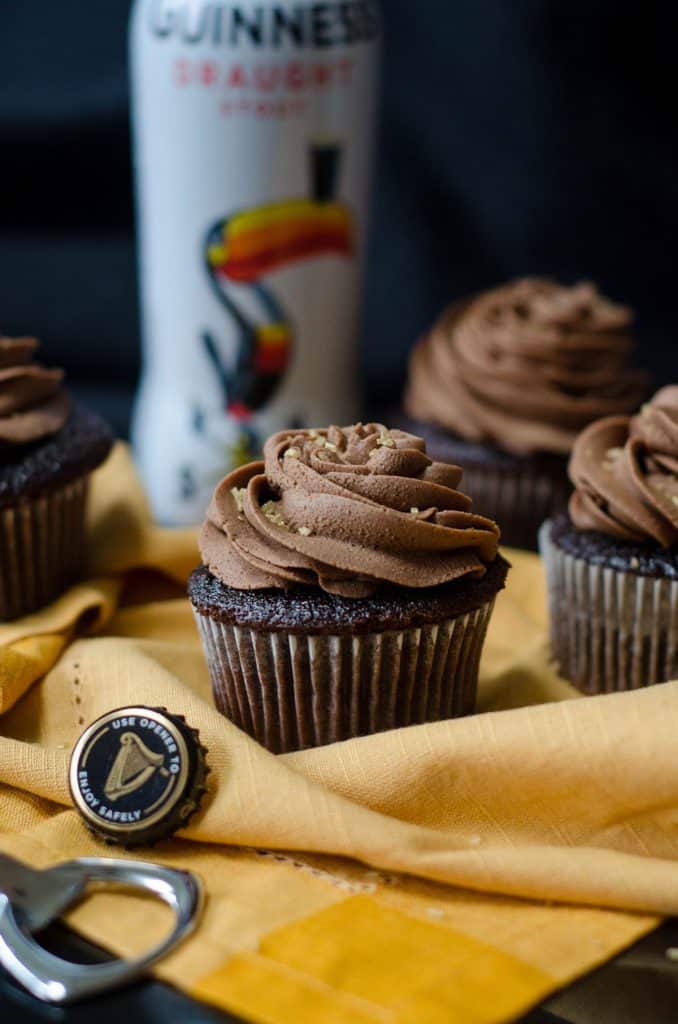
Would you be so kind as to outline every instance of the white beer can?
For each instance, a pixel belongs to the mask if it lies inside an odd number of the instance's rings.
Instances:
[[[375,124],[380,16],[376,0],[235,0],[136,0],[131,16],[130,47],[144,366],[133,419],[134,450],[158,520],[170,524],[189,524],[201,520],[216,482],[230,469],[257,456],[268,433],[287,427],[353,422],[359,398],[355,352]]]

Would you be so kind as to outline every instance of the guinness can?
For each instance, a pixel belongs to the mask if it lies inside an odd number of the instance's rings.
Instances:
[[[215,484],[226,471],[257,456],[265,436],[281,428],[354,421],[359,400],[354,358],[375,124],[380,16],[375,0],[235,0],[136,0],[131,17],[132,100],[142,307],[143,371],[133,424],[134,449],[158,519],[168,524],[190,524],[201,520]]]

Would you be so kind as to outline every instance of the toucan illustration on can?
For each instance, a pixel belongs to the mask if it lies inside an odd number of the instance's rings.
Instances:
[[[342,150],[337,143],[314,143],[309,150],[311,196],[267,203],[235,212],[213,224],[206,234],[204,246],[205,267],[214,293],[236,327],[237,339],[235,356],[225,361],[216,336],[206,330],[202,332],[201,341],[218,379],[227,413],[243,424],[273,398],[292,360],[294,345],[294,333],[291,319],[265,279],[267,275],[286,266],[331,254],[352,258],[356,245],[354,221],[348,207],[336,199]]]

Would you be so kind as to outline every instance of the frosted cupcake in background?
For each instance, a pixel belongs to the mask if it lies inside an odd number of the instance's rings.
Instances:
[[[85,517],[89,475],[109,455],[113,436],[105,423],[92,413],[73,403],[63,384],[63,370],[46,368],[33,360],[37,345],[35,338],[0,338],[0,621],[32,612],[59,596],[79,575],[86,547]]]
[[[499,530],[494,522],[471,510],[471,500],[458,490],[462,470],[430,459],[420,438],[376,424],[274,434],[265,444],[264,459],[231,472],[216,489],[199,541],[203,565],[192,574],[188,588],[208,660],[217,707],[240,727],[275,752],[320,745],[386,729],[470,713],[474,709],[480,654],[495,597],[504,584],[508,565],[497,553]]]
[[[538,529],[545,518],[565,508],[571,491],[567,475],[567,461],[577,434],[589,423],[602,416],[633,411],[645,395],[646,377],[629,368],[631,311],[602,297],[591,283],[582,283],[569,287],[545,279],[524,278],[450,306],[412,352],[404,404],[409,418],[402,426],[423,436],[432,457],[462,465],[467,492],[487,515],[501,523],[503,543],[535,549]]]
[[[539,541],[546,566],[550,604],[552,651],[562,674],[586,693],[624,690],[678,678],[678,386],[663,387],[635,417],[608,417],[589,426],[576,441],[569,469],[575,489],[567,514],[543,525]]]

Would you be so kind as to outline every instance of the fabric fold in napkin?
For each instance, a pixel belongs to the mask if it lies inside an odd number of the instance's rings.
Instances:
[[[202,928],[158,971],[197,996],[261,1021],[505,1021],[612,954],[657,924],[655,915],[678,913],[678,681],[630,693],[583,699],[556,674],[547,659],[544,583],[537,556],[510,551],[514,567],[495,611],[481,668],[480,715],[405,729],[281,757],[269,754],[213,710],[207,671],[188,603],[178,585],[197,561],[194,532],[154,528],[126,449],[120,445],[94,479],[90,531],[93,542],[92,577],[39,614],[0,627],[0,848],[39,866],[82,854],[110,853],[89,837],[70,805],[66,773],[71,747],[86,724],[111,708],[133,703],[162,705],[186,716],[210,751],[209,799],[180,837],[141,855],[196,870],[204,879],[209,898]],[[151,943],[164,922],[163,912],[130,897],[98,896],[73,912],[74,926],[120,953]]]

